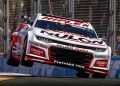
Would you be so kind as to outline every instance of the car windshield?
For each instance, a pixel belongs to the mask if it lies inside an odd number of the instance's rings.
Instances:
[[[97,37],[95,33],[93,30],[87,28],[75,27],[74,26],[62,23],[55,22],[42,20],[37,20],[36,25],[35,23],[35,27],[36,27],[44,29],[55,30],[67,32],[77,34],[88,37],[93,38],[97,38]]]

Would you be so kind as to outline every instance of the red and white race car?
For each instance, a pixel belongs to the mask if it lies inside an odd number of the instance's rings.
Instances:
[[[93,78],[105,78],[108,73],[111,57],[111,47],[107,45],[104,41],[99,38],[98,37],[95,31],[95,30],[89,22],[85,22],[76,20],[69,19],[53,16],[44,15],[40,14],[35,14],[37,15],[32,16],[29,22],[29,24],[24,24],[22,27],[12,34],[10,42],[10,49],[8,58],[7,63],[10,65],[15,66],[19,66],[19,64],[29,67],[31,67],[32,66],[34,62],[39,62],[48,64],[55,65],[72,68],[77,70],[77,74],[75,74],[79,77],[87,78],[91,73]]]

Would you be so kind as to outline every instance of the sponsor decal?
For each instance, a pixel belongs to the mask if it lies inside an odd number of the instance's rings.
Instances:
[[[40,33],[47,35],[53,36],[59,38],[73,40],[78,42],[82,42],[96,44],[103,44],[103,41],[92,41],[88,39],[84,38],[80,38],[80,37],[72,35],[73,34],[63,34],[50,32],[43,30],[42,29]]]
[[[44,60],[33,58],[29,58],[27,59],[32,60],[40,62],[44,62]]]
[[[65,45],[57,44],[57,46],[62,48],[69,49],[82,52],[87,52],[89,51],[85,49],[81,49],[73,46],[69,46]]]
[[[47,46],[36,42],[30,41],[29,41],[31,44],[42,47],[46,49],[47,49]]]
[[[101,73],[105,74],[105,72],[98,70],[94,70],[94,72]]]
[[[74,64],[69,62],[65,62],[54,60],[54,63],[57,64],[65,65],[75,67],[79,68],[83,68],[85,67],[77,64]]]
[[[39,56],[45,57],[45,51],[44,50],[39,48],[32,45],[30,47],[29,53],[32,54]]]
[[[49,21],[60,22],[65,22],[66,24],[70,24],[74,26],[80,26],[86,28],[87,28],[91,25],[90,24],[80,21],[81,22],[75,21],[73,21],[59,18],[51,17],[46,16],[42,16],[42,19],[40,15],[40,19]]]

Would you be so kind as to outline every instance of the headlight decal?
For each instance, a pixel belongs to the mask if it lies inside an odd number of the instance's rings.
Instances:
[[[51,40],[43,37],[37,36],[36,35],[37,40],[43,41],[44,42],[51,43],[53,41]]]
[[[105,52],[106,49],[104,48],[96,48],[95,51],[98,52]]]
[[[95,55],[95,58],[104,58],[104,59],[108,57],[109,56],[103,55]]]
[[[37,46],[39,46],[46,49],[48,48],[46,45],[35,42],[31,41],[30,42],[29,40],[30,44]]]

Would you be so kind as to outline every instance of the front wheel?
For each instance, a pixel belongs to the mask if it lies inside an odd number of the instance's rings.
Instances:
[[[97,73],[93,73],[92,76],[92,78],[106,78],[107,75],[105,74]]]
[[[76,76],[80,78],[89,78],[89,76],[90,74],[85,72],[84,70],[80,70],[76,72]]]
[[[27,42],[27,37],[24,42],[23,48],[23,52],[21,60],[21,65],[27,66],[28,67],[32,67],[34,62],[26,60],[25,61],[26,54]]]

